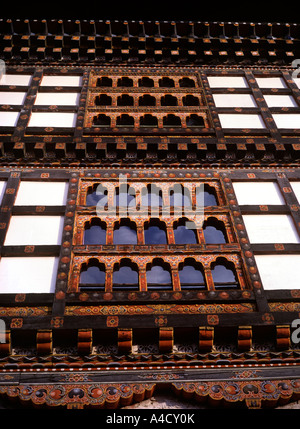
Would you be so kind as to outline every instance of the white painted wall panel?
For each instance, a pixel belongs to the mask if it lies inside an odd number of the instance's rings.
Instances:
[[[19,112],[0,112],[0,126],[16,126],[19,115]]]
[[[78,105],[80,94],[78,93],[47,93],[41,92],[39,93],[38,93],[34,104],[37,105],[55,105],[59,106],[62,105],[69,106],[74,105]]]
[[[66,203],[68,188],[68,182],[49,182],[41,181],[43,182],[31,181],[21,181],[17,194],[15,202],[15,205],[26,205],[30,206],[39,205],[51,206],[60,205],[65,205]]]
[[[258,129],[265,128],[265,125],[260,115],[256,114],[219,114],[219,118],[221,123],[222,128],[251,128]]]
[[[41,86],[80,86],[82,81],[82,77],[80,76],[43,76],[41,83]]]
[[[248,86],[247,82],[245,78],[241,76],[209,76],[208,79],[209,84],[211,88],[247,88]]]
[[[4,92],[0,92],[0,104],[9,105],[23,105],[27,94],[26,92],[10,92],[2,91]]]
[[[0,80],[0,85],[7,85],[22,86],[26,86],[30,85],[32,75],[28,75],[16,74],[17,75],[11,74],[4,74]]]
[[[251,94],[213,94],[213,96],[216,107],[257,107],[254,98]]]
[[[251,243],[300,243],[300,239],[298,235],[291,216],[287,215],[265,215],[262,214],[258,215],[243,215],[243,219],[245,224],[249,239]]]
[[[264,95],[265,100],[269,108],[270,107],[296,107],[298,106],[293,97],[288,95]]]
[[[256,81],[260,88],[286,88],[286,86],[282,78],[278,77],[272,77],[274,78],[267,77],[265,78],[256,78]]]
[[[273,114],[273,117],[277,127],[280,128],[300,128],[300,114]]]
[[[29,121],[29,127],[66,127],[68,128],[75,127],[76,123],[76,114],[74,113],[58,112],[60,113],[54,112],[33,112]]]
[[[300,255],[288,254],[290,255],[255,255],[255,258],[262,281],[264,289],[270,290],[275,289],[300,289]]]
[[[63,216],[12,216],[10,222],[4,245],[57,245],[61,244],[61,239],[64,219]]]
[[[277,183],[273,182],[233,182],[233,186],[239,205],[281,205],[285,203]]]
[[[0,263],[0,293],[53,293],[55,290],[55,284],[59,258],[57,257],[2,257]]]
[[[294,193],[295,193],[297,199],[299,204],[300,204],[300,181],[296,181],[294,182],[290,182],[292,188]]]
[[[300,90],[300,78],[293,78],[294,81]]]

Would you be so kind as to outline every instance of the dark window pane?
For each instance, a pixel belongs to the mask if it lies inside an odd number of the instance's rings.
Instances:
[[[178,244],[196,244],[197,242],[195,231],[191,229],[187,229],[184,225],[181,225],[174,229],[174,233],[175,243]]]
[[[132,269],[131,267],[127,266],[123,266],[118,270],[114,271],[113,276],[113,287],[115,290],[122,289],[122,286],[128,287],[128,285],[134,285],[136,290],[138,287],[138,272]]]
[[[100,270],[99,267],[93,266],[87,269],[87,270],[82,272],[80,278],[80,283],[85,284],[104,284],[105,282],[105,272],[104,270]]]
[[[145,244],[167,244],[167,241],[166,232],[162,229],[156,226],[149,226],[148,228],[144,230],[145,242]]]
[[[107,192],[108,191],[100,191],[95,190],[92,192],[87,194],[86,203],[87,206],[95,206],[98,204],[102,206],[102,208],[106,204],[108,203]]]
[[[218,205],[217,202],[216,198],[214,194],[214,191],[209,189],[210,190],[204,188],[204,206],[214,206]],[[202,199],[201,201],[200,190],[201,189],[197,188],[196,193],[196,200],[198,205],[201,205]]]
[[[204,230],[204,234],[205,242],[208,244],[217,244],[226,243],[226,240],[224,234],[221,230],[219,230],[213,226],[206,226]]]
[[[158,285],[162,284],[166,285],[166,284],[170,285],[171,283],[171,276],[169,272],[161,267],[161,266],[154,266],[149,270],[147,272],[147,279],[148,289],[152,284],[154,285]]]
[[[197,287],[201,288],[205,287],[205,280],[203,275],[201,271],[193,266],[191,265],[186,265],[180,270],[179,271],[179,275],[181,286],[181,288],[193,288]]]
[[[136,231],[127,226],[121,226],[117,229],[115,229],[114,234],[113,243],[116,244],[137,244],[137,235]]]
[[[94,225],[84,231],[84,244],[87,245],[102,244],[106,244],[106,230],[100,226],[98,225]]]
[[[227,268],[223,265],[216,265],[214,269],[212,270],[212,274],[215,287],[218,288],[234,288],[238,286],[238,284],[233,271],[232,270]]]

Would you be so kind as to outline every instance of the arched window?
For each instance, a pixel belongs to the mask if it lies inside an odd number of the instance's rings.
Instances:
[[[134,222],[132,222],[128,219],[122,219],[115,225],[113,239],[113,244],[118,245],[137,244],[137,235],[136,226]]]
[[[143,96],[139,97],[139,98],[138,102],[139,106],[156,106],[156,101],[155,97],[154,97],[149,94],[144,94]]]
[[[120,106],[132,106],[134,105],[134,101],[133,97],[128,95],[129,94],[123,94],[117,98],[117,105]]]
[[[83,264],[81,269],[80,282],[80,290],[105,290],[105,265],[101,263],[97,260],[92,258],[88,262],[88,264]]]
[[[120,187],[115,188],[114,201],[114,205],[117,207],[134,207],[136,204],[135,192],[134,188],[130,187],[129,185],[121,184]]]
[[[167,94],[161,97],[161,106],[176,106],[178,105],[178,101],[176,97],[172,95],[168,94]]]
[[[108,196],[107,198],[108,193],[107,189],[101,184],[97,184],[92,187],[88,189],[86,200],[86,205],[89,206],[94,206],[98,205],[99,206],[104,207],[107,205],[108,201]]]
[[[132,87],[133,85],[133,80],[131,78],[124,76],[126,77],[119,78],[117,82],[117,86],[120,87]]]
[[[210,217],[204,222],[203,227],[204,236],[206,244],[219,244],[226,243],[227,241],[227,236],[225,227],[222,221],[220,221],[214,217]]]
[[[158,121],[157,117],[154,116],[150,114],[146,114],[140,117],[140,126],[143,127],[158,127]]]
[[[172,282],[171,271],[169,265],[159,258],[153,260],[152,264],[148,264],[146,268],[147,286],[148,290],[159,289],[172,289]]]
[[[87,245],[91,245],[106,244],[106,224],[98,218],[94,218],[90,221],[92,222],[87,222],[85,227],[83,244]]]
[[[174,223],[174,234],[175,244],[197,244],[197,236],[196,227],[193,229],[187,228],[185,224],[188,220],[186,218],[182,218],[175,222]]]
[[[239,286],[238,280],[236,274],[234,264],[228,261],[224,258],[217,258],[216,262],[211,265],[211,271],[214,283],[215,289],[232,288],[238,288]]]
[[[187,77],[184,77],[179,80],[179,86],[182,87],[186,87],[184,88],[191,87],[195,87],[195,83],[194,80]]]
[[[141,87],[154,87],[154,83],[153,79],[152,79],[148,77],[143,77],[138,80],[138,86]]]
[[[204,127],[205,125],[203,117],[195,114],[192,114],[187,117],[186,118],[186,123],[187,127]]]
[[[199,188],[198,186],[196,189],[196,197],[197,205],[201,206],[202,204],[202,196],[200,193],[204,188],[204,205],[205,207],[210,206],[217,206],[218,204],[215,189],[207,184],[204,184],[204,187]]]
[[[189,94],[182,98],[183,106],[198,106],[200,105],[199,98],[193,95]]]
[[[147,188],[143,188],[142,191],[142,206],[151,208],[152,207],[162,207],[163,203],[162,196],[162,191],[154,184],[150,184],[152,185],[147,185]]]
[[[144,224],[144,233],[145,243],[146,245],[159,244],[167,244],[167,236],[165,223],[156,218],[152,218]]]
[[[180,127],[181,125],[181,121],[180,117],[177,116],[172,114],[168,114],[168,115],[163,117],[163,126],[166,127]]]
[[[175,87],[175,85],[174,80],[168,77],[164,77],[160,79],[159,80],[159,87],[169,87],[167,88]]]
[[[179,207],[177,206],[184,207],[190,207],[191,205],[191,201],[190,194],[189,190],[185,187],[178,183],[173,186],[173,189],[170,190],[169,198],[171,207]]]
[[[112,87],[112,79],[108,77],[104,76],[103,76],[97,79],[97,81],[96,86],[101,87]]]
[[[202,265],[191,258],[187,258],[184,262],[179,264],[178,272],[181,286],[181,289],[202,289],[206,288],[206,284],[205,280],[204,271]]]
[[[138,268],[137,265],[127,258],[123,258],[125,259],[121,259],[120,263],[115,264],[113,274],[113,290],[138,290],[139,288]]]
[[[93,117],[93,126],[102,127],[110,127],[111,125],[111,121],[110,117],[104,114],[100,114],[98,115]]]
[[[112,104],[112,98],[106,94],[102,94],[95,97],[95,105],[100,106],[107,106]]]
[[[133,127],[134,125],[134,119],[133,117],[128,115],[129,114],[123,114],[119,116],[118,116],[116,121],[116,125],[122,127]]]

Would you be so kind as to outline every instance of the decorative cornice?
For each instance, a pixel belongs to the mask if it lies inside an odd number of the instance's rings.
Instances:
[[[206,65],[231,64],[259,64],[263,65],[267,62],[271,64],[282,65],[290,64],[292,60],[299,57],[299,24],[285,23],[206,22],[194,21],[141,21],[43,19],[39,20],[29,19],[1,19],[0,24],[2,58],[12,62],[28,61],[46,63],[79,62],[87,64],[91,62],[101,64],[107,61],[156,63],[156,62]]]

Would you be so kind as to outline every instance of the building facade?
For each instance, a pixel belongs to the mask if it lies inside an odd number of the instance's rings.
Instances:
[[[0,196],[0,320],[0,391],[2,400],[13,399],[22,404],[72,408],[120,408],[150,397],[162,386],[182,398],[208,406],[228,404],[247,408],[276,407],[299,399],[300,387],[298,332],[300,310],[300,76],[298,72],[300,27],[295,24],[64,20],[5,20],[0,21],[2,73],[0,84]]]

